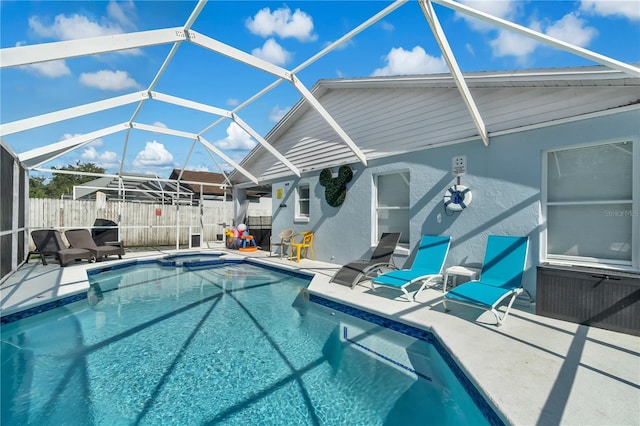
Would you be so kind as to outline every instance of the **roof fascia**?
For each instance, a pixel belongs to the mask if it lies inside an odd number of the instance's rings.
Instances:
[[[625,63],[560,40],[531,29],[488,14],[465,5],[456,1],[448,0],[428,0],[467,15],[474,17],[483,21],[492,23],[498,26],[525,36],[546,44],[574,54],[601,64],[611,68],[619,70],[636,78],[640,78],[640,68]]]
[[[445,60],[454,78],[459,91],[470,113],[481,138],[485,146],[489,146],[489,139],[484,121],[471,94],[453,53],[430,0],[420,0],[420,6],[439,46],[443,54]]]

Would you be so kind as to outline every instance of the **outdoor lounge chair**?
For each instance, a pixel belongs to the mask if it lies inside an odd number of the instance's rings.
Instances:
[[[277,238],[280,241],[274,240],[273,236],[270,245],[270,255],[272,255],[274,251],[275,247],[280,247],[279,254],[281,259],[284,256],[285,247],[290,246],[294,233],[294,229],[286,229],[278,234]]]
[[[526,263],[528,244],[528,237],[499,236],[489,235],[487,243],[480,279],[465,283],[453,288],[444,295],[444,307],[448,312],[447,303],[453,302],[491,311],[495,315],[498,327],[504,322],[516,297],[524,291],[531,300],[530,294],[522,287],[522,277]],[[511,297],[504,315],[500,317],[497,307],[509,297]]]
[[[116,246],[108,245],[104,245],[98,246],[92,238],[89,230],[85,229],[73,229],[65,231],[67,239],[73,248],[81,248],[86,249],[92,252],[96,259],[96,261],[100,261],[104,258],[111,255],[117,255],[121,259],[121,248]]]
[[[30,233],[36,247],[36,251],[29,251],[26,261],[27,262],[32,254],[39,254],[43,265],[47,265],[45,256],[55,256],[62,267],[76,260],[86,259],[90,262],[95,260],[94,255],[88,250],[80,248],[68,248],[62,239],[59,231],[52,229],[45,229],[41,230],[35,230]]]
[[[447,256],[450,245],[450,236],[436,236],[424,235],[420,243],[416,249],[416,253],[414,259],[410,268],[392,271],[380,275],[371,279],[371,288],[375,291],[374,284],[398,289],[402,291],[409,301],[413,301],[420,293],[423,289],[432,284],[442,280],[444,263]],[[408,294],[407,287],[421,281],[422,285],[413,297]]]
[[[399,241],[401,233],[383,233],[377,246],[369,259],[357,260],[344,265],[329,281],[354,288],[360,282],[371,277],[383,268],[399,269],[393,264],[392,257],[395,249]]]
[[[91,232],[92,239],[93,239],[97,246],[109,245],[118,247],[120,251],[119,254],[124,255],[125,254],[123,241],[119,241],[117,225],[113,220],[97,218],[94,222]]]

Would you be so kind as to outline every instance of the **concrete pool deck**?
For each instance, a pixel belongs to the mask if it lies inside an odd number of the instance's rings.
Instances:
[[[435,333],[470,379],[503,416],[506,422],[519,425],[640,425],[640,337],[562,321],[535,315],[535,306],[525,300],[516,302],[505,324],[497,328],[492,314],[461,306],[453,306],[451,312],[443,312],[441,287],[424,290],[416,302],[407,301],[401,291],[383,288],[375,294],[366,283],[351,288],[329,283],[329,279],[339,269],[338,265],[303,259],[300,263],[268,256],[267,252],[243,253],[227,251],[221,246],[212,250],[196,250],[204,252],[219,251],[251,257],[266,263],[315,274],[309,288],[311,293]],[[96,264],[78,263],[62,268],[55,261],[44,267],[37,258],[22,266],[0,286],[2,316],[88,290],[86,270],[141,259],[149,259],[178,252],[174,250],[161,251],[130,252],[121,260],[115,259]],[[178,253],[190,253],[187,249]]]

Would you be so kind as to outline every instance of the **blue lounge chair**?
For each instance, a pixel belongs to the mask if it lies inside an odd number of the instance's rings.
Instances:
[[[498,327],[504,322],[516,297],[524,291],[531,300],[530,294],[522,287],[522,277],[526,263],[528,244],[528,237],[499,236],[491,235],[488,238],[480,279],[468,282],[455,287],[445,294],[443,303],[446,311],[448,302],[453,302],[491,311],[495,315]],[[508,297],[511,297],[504,315],[500,317],[497,307]]]
[[[417,251],[410,269],[402,269],[388,272],[375,277],[371,281],[371,288],[375,291],[374,285],[380,285],[401,290],[405,295],[409,301],[413,301],[420,293],[423,289],[432,284],[442,280],[442,273],[444,264],[450,245],[450,236],[434,236],[424,235],[420,243],[416,249]],[[422,281],[422,285],[412,298],[407,291],[407,286]]]

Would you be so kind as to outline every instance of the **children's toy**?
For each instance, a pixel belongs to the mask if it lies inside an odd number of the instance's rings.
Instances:
[[[230,249],[237,249],[244,252],[251,252],[256,251],[260,248],[256,244],[253,236],[249,232],[247,226],[244,224],[239,224],[238,226],[231,229],[225,229],[224,233],[226,237],[226,246]]]
[[[239,247],[239,251],[246,252],[253,252],[259,250],[255,242],[254,238],[249,232],[245,224],[238,225],[238,229],[242,243],[241,247]]]

